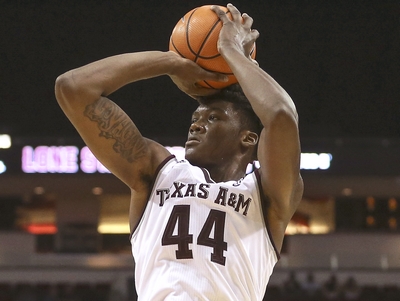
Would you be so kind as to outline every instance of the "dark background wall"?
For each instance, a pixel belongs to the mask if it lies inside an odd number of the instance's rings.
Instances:
[[[261,67],[272,75],[289,93],[297,104],[300,117],[301,137],[398,137],[400,133],[400,58],[400,2],[387,0],[373,1],[352,1],[270,0],[260,1],[238,0],[234,4],[243,12],[249,13],[254,19],[254,27],[260,31],[261,35],[257,42],[257,58]],[[73,136],[77,134],[57,105],[54,95],[54,81],[58,75],[68,70],[104,57],[125,52],[147,50],[167,50],[169,36],[176,22],[188,11],[197,6],[214,3],[225,4],[213,1],[156,0],[140,1],[116,0],[62,1],[0,1],[0,131],[20,136]],[[167,76],[129,85],[110,97],[127,111],[144,134],[151,137],[164,136],[185,136],[191,113],[196,104],[175,87]]]

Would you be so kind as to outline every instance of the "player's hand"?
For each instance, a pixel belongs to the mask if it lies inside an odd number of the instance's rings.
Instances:
[[[220,32],[218,43],[218,50],[221,54],[226,49],[232,48],[232,47],[238,50],[251,60],[253,61],[250,56],[251,51],[256,40],[259,36],[259,32],[256,30],[251,28],[253,24],[253,20],[247,13],[241,14],[240,12],[236,7],[231,4],[228,4],[227,7],[230,12],[232,16],[232,20],[229,19],[226,13],[217,6],[212,6],[212,10],[218,15],[223,24],[222,28]]]
[[[168,74],[172,80],[177,86],[180,90],[187,94],[191,97],[195,99],[200,96],[204,96],[211,95],[219,91],[215,89],[205,88],[197,84],[197,83],[203,80],[218,81],[227,81],[227,76],[219,73],[211,72],[207,71],[194,62],[188,59],[183,58],[175,53],[176,59],[174,63],[174,66],[169,74]]]

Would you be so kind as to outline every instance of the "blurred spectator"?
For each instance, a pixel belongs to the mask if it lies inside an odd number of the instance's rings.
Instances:
[[[319,283],[315,282],[314,274],[310,271],[307,275],[305,282],[303,282],[301,286],[306,298],[311,301],[314,300],[320,300],[321,286]]]
[[[324,299],[327,300],[331,301],[334,300],[339,300],[340,291],[340,287],[338,282],[337,279],[336,275],[331,275],[330,277],[324,284],[321,292]]]
[[[286,299],[296,301],[302,297],[302,291],[300,283],[297,279],[296,274],[293,270],[289,273],[289,277],[283,284],[283,293]]]
[[[358,297],[359,299],[361,293],[361,289],[356,281],[354,277],[350,276],[344,284],[342,288],[342,292],[343,298],[345,301],[351,301],[358,300]]]

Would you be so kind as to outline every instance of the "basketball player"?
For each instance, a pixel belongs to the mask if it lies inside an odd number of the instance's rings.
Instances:
[[[195,83],[201,80],[225,81],[224,75],[207,72],[194,63],[171,52],[150,51],[125,54],[109,57],[63,74],[56,81],[56,96],[60,106],[98,159],[131,189],[130,217],[132,250],[136,264],[135,271],[136,287],[140,300],[262,300],[270,276],[279,256],[286,228],[301,198],[303,186],[299,171],[300,150],[297,113],[291,98],[271,77],[249,58],[249,50],[258,36],[258,32],[251,29],[252,19],[229,4],[228,8],[233,16],[232,22],[218,6],[212,9],[224,23],[218,43],[220,52],[238,79],[241,89],[235,86],[219,91],[198,87]],[[130,118],[107,96],[127,84],[167,74],[181,90],[199,101],[199,105],[193,114],[186,144],[186,160],[179,161],[160,144],[142,136]],[[257,157],[260,167],[246,175],[246,167]]]

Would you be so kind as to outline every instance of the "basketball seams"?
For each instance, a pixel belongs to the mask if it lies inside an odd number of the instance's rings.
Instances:
[[[203,58],[204,59],[212,59],[217,57],[221,55],[218,52],[216,55],[209,57],[211,56],[201,56],[200,54],[210,36],[217,26],[217,25],[222,21],[218,19],[213,25],[210,29],[207,34],[203,40],[202,44],[201,44],[197,54],[196,56],[195,63],[199,57]]]
[[[179,50],[174,43],[173,38],[171,38],[171,44],[173,47],[175,52],[182,57],[184,57],[184,56]]]
[[[210,88],[214,89],[216,87],[214,87],[209,83],[207,82],[209,81],[203,80],[202,83],[206,85]]]
[[[186,24],[185,37],[186,35],[186,43],[188,48],[191,53],[195,56],[194,61],[195,63],[197,60],[198,56],[197,52],[195,52],[192,48],[191,43],[190,45],[189,35],[190,29],[189,31],[190,22],[192,18],[192,17],[197,10],[199,8],[195,8],[197,9],[194,9],[190,15],[189,14],[188,20]]]
[[[196,61],[195,61],[196,63],[197,59],[202,59],[209,60],[217,58],[222,55],[218,53],[219,54],[217,54],[213,56],[207,56],[197,55]]]

